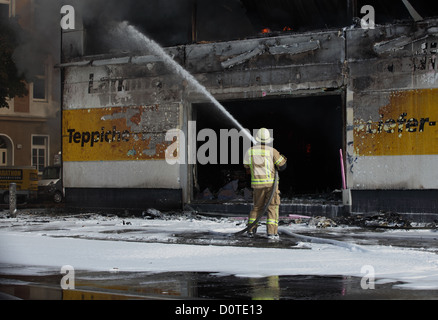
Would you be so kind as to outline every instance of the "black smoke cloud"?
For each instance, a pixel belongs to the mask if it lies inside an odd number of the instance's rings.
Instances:
[[[61,32],[60,23],[61,17],[60,10],[63,5],[72,5],[76,12],[76,27],[83,32],[85,51],[81,53],[86,55],[101,54],[120,51],[130,51],[135,49],[114,39],[110,31],[122,21],[126,21],[163,46],[171,46],[204,41],[226,41],[258,36],[264,27],[280,32],[286,26],[291,28],[292,32],[341,27],[351,25],[353,17],[360,16],[360,7],[365,4],[372,4],[376,11],[376,21],[379,25],[401,19],[411,19],[401,0],[387,0],[233,0],[34,0],[35,14],[31,30],[16,32],[20,44],[13,55],[19,71],[25,73],[27,78],[31,79],[44,58],[49,54],[57,60],[61,60]],[[410,1],[423,17],[438,15],[438,2],[431,2],[427,0]]]
[[[86,30],[86,54],[97,54],[136,49],[131,47],[123,47],[120,42],[112,38],[111,29],[118,25],[121,21],[126,21],[148,35],[153,38],[162,45],[167,46],[182,44],[189,42],[191,23],[191,4],[192,0],[161,0],[137,1],[133,0],[117,1],[107,1],[99,0],[93,1],[93,5],[83,4],[84,1],[76,0],[83,5],[78,4],[77,7],[82,15],[84,26]]]
[[[28,82],[32,82],[35,76],[40,73],[41,66],[50,55],[58,64],[63,58],[61,51],[62,33],[60,23],[62,16],[60,12],[63,5],[71,5],[75,10],[76,29],[82,36],[85,43],[85,55],[108,53],[114,51],[120,51],[133,49],[120,47],[120,42],[114,41],[110,32],[112,28],[122,21],[126,21],[155,39],[161,44],[169,46],[190,42],[191,32],[191,17],[194,0],[60,0],[34,0],[34,6],[30,8],[23,8],[23,11],[10,21],[10,26],[14,29],[18,45],[13,56],[15,63],[20,74],[24,74]],[[28,18],[32,15],[32,21]]]
[[[135,0],[113,1],[96,0],[90,1],[77,0],[72,3],[82,16],[86,32],[86,54],[97,54],[115,51],[131,50],[133,48],[122,48],[118,42],[111,38],[110,30],[121,21],[126,21],[163,46],[172,46],[203,41],[212,41],[238,39],[254,33],[252,26],[246,15],[246,11],[240,0],[153,0],[143,1]]]

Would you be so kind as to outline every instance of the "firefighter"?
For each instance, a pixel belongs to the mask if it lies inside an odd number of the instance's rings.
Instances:
[[[276,190],[273,191],[275,175],[275,169],[282,171],[286,169],[286,163],[287,159],[271,146],[268,146],[273,140],[268,129],[260,128],[256,135],[256,139],[259,143],[248,150],[244,159],[244,164],[248,174],[251,174],[251,186],[253,190],[253,208],[249,215],[248,226],[255,221],[269,199],[272,192],[274,192],[273,198],[268,208],[267,219],[266,223],[268,238],[274,240],[279,240],[278,228],[280,197],[277,182]],[[253,226],[248,232],[248,237],[253,237],[257,230],[257,226]]]

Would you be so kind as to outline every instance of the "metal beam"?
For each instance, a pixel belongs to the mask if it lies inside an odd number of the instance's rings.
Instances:
[[[295,43],[291,45],[285,45],[275,46],[269,47],[269,52],[274,55],[285,54],[289,54],[293,55],[316,50],[320,48],[320,43],[317,39],[317,41],[309,41],[305,42]]]

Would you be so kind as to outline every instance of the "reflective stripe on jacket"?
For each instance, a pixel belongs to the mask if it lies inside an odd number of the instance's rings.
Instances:
[[[271,186],[274,182],[275,176],[275,166],[279,167],[285,164],[287,160],[284,156],[280,154],[277,150],[269,146],[263,145],[256,145],[248,150],[245,156],[244,161],[244,166],[250,169],[251,173],[251,184],[252,188],[258,188],[267,187]]]

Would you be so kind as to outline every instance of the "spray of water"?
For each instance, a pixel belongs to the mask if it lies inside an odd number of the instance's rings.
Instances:
[[[256,142],[253,136],[249,132],[248,130],[244,129],[240,123],[226,110],[224,106],[217,101],[205,87],[201,84],[186,70],[166,53],[161,46],[151,39],[146,36],[131,25],[126,22],[123,22],[118,25],[119,30],[123,32],[123,34],[128,34],[128,36],[136,41],[141,41],[148,50],[163,60],[166,65],[183,78],[198,92],[202,94],[218,108],[226,117],[230,119],[233,124],[242,132],[255,144]]]

